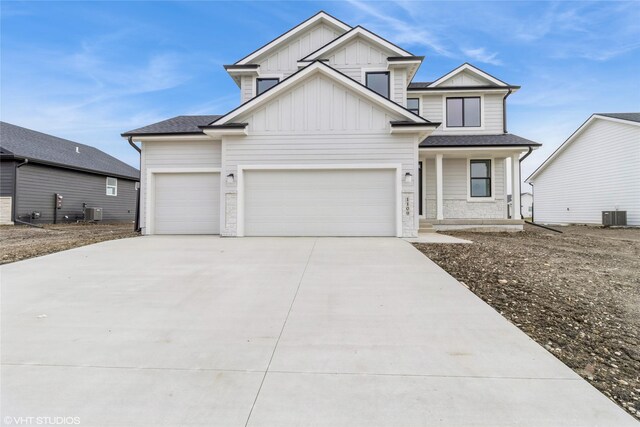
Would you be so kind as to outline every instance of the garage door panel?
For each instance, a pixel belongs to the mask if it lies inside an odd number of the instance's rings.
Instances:
[[[219,204],[220,200],[220,177],[218,173],[167,173],[155,175],[154,210],[154,234],[219,234],[220,214]]]
[[[245,235],[251,236],[396,236],[396,197],[396,171],[392,169],[352,169],[344,170],[245,170]]]

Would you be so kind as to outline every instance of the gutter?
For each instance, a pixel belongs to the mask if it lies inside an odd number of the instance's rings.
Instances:
[[[141,182],[142,177],[141,158],[141,150],[133,141],[133,137],[129,136],[127,139],[128,143],[139,153],[139,160],[140,180],[138,184],[138,188],[136,194],[136,208],[134,226],[134,231],[139,232],[141,231],[140,224],[140,204]]]
[[[507,119],[506,100],[513,91],[510,87],[507,93],[503,98],[503,131],[506,135],[507,131]]]
[[[29,163],[29,160],[25,158],[22,162],[16,165],[14,171],[14,183],[13,206],[13,220],[15,224],[15,222],[24,223],[18,220],[17,212],[18,200],[18,169],[23,166]]]

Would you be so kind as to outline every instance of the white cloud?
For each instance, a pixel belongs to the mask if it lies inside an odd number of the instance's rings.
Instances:
[[[503,65],[502,61],[497,58],[498,53],[494,52],[490,53],[483,47],[479,48],[471,49],[462,49],[462,51],[466,56],[475,61],[499,66],[499,65]]]

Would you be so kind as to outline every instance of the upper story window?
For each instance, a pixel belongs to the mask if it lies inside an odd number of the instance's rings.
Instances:
[[[480,97],[456,97],[454,98],[446,98],[446,127],[481,127]]]
[[[366,72],[366,86],[381,95],[385,97],[389,98],[390,91],[390,87],[389,72]]]
[[[107,177],[106,180],[106,195],[109,196],[117,196],[117,178]]]
[[[417,115],[420,115],[420,107],[419,109],[420,99],[418,98],[408,98],[407,101],[407,109]]]
[[[260,78],[256,79],[256,96],[259,95],[265,91],[278,84],[279,82],[279,78]]]
[[[492,196],[491,191],[492,186],[491,183],[491,159],[481,160],[470,160],[470,197],[483,197],[487,198]]]

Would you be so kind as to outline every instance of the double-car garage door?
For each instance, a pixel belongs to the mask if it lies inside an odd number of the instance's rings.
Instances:
[[[396,169],[246,169],[243,173],[239,219],[245,236],[395,236],[397,232],[396,209]],[[156,174],[155,182],[154,234],[218,234],[220,225],[220,173],[182,173],[178,174]]]

